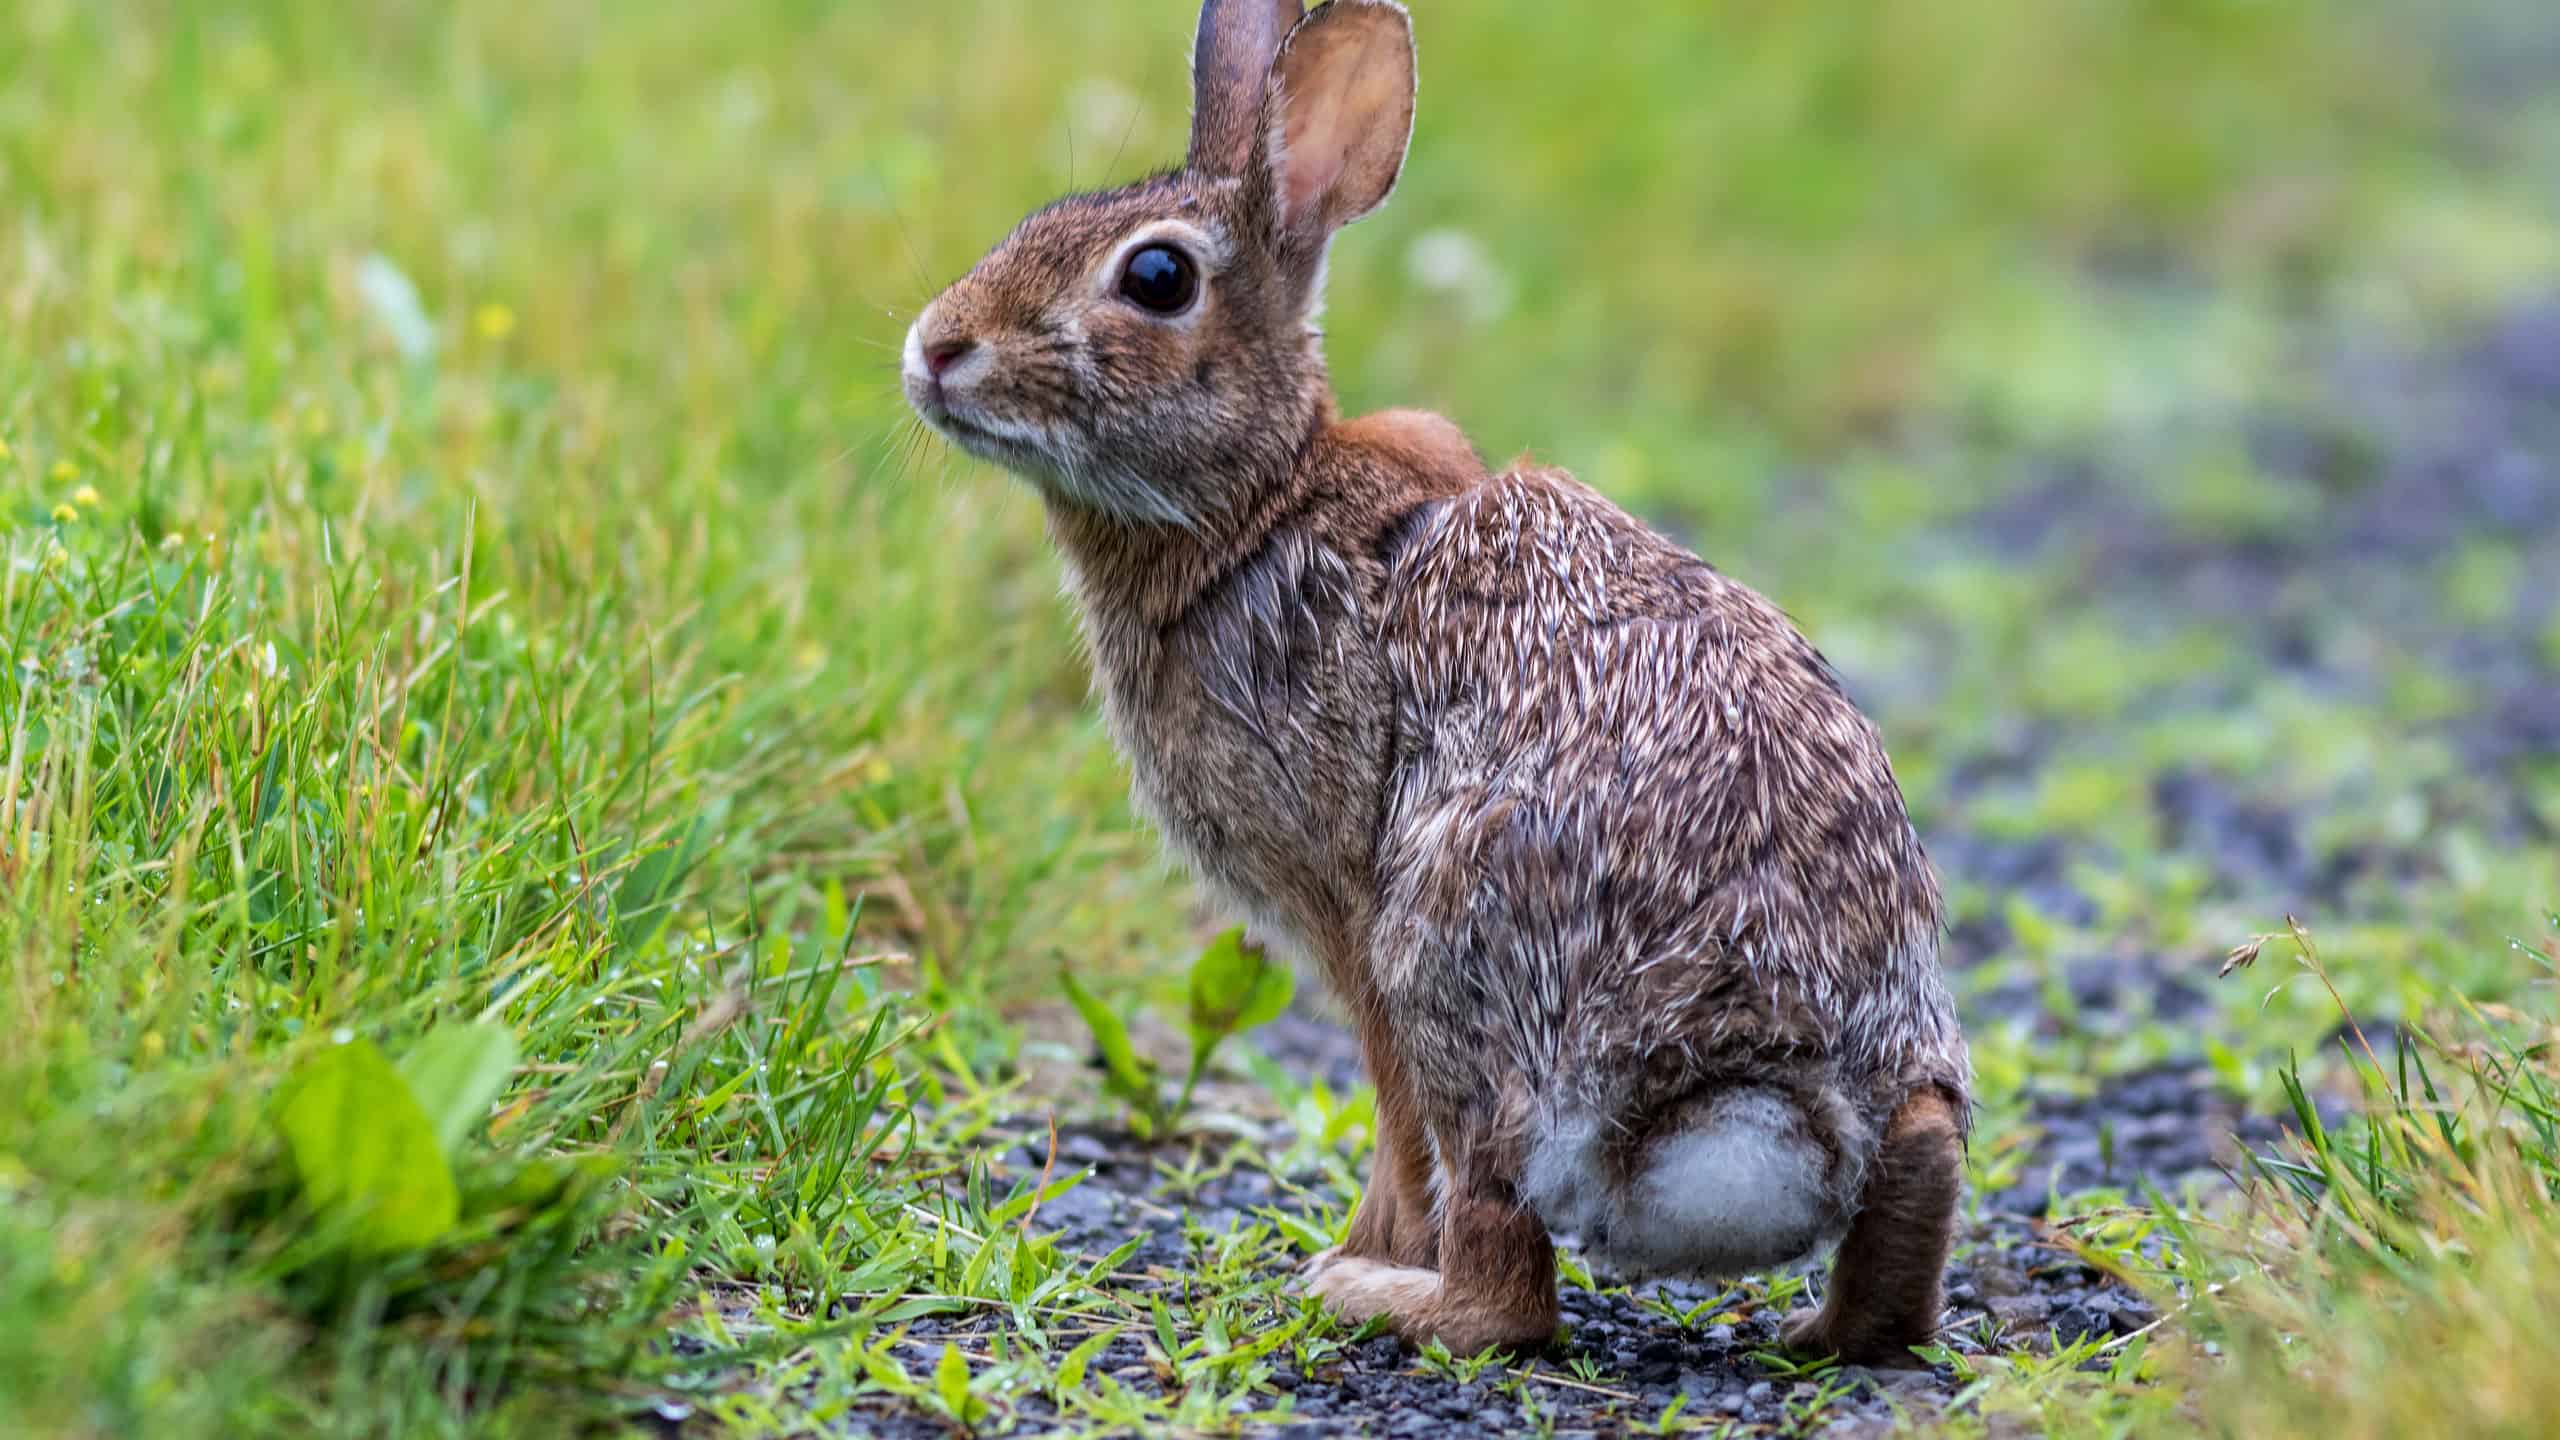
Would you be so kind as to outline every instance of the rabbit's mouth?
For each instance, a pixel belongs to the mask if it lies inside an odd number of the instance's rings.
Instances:
[[[937,403],[919,403],[916,407],[920,416],[937,432],[965,452],[1036,482],[1054,484],[1070,466],[1062,459],[1056,437],[1037,427],[959,408],[947,397],[937,397]]]
[[[912,408],[936,433],[969,455],[1004,468],[1031,483],[1047,497],[1128,520],[1188,527],[1195,522],[1190,512],[1153,478],[1097,457],[1094,437],[1070,421],[1042,423],[989,413],[971,396],[910,376],[907,389]]]

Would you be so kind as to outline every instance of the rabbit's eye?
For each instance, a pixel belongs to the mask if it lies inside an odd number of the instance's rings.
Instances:
[[[1119,284],[1120,293],[1134,304],[1155,314],[1173,315],[1189,307],[1198,291],[1197,273],[1191,260],[1179,250],[1166,245],[1151,245],[1136,250],[1127,261]]]

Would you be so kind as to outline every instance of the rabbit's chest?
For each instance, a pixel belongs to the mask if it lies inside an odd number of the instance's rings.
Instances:
[[[1243,569],[1183,622],[1116,656],[1098,645],[1107,718],[1133,769],[1133,790],[1142,808],[1199,873],[1263,919],[1282,923],[1315,944],[1366,908],[1373,820],[1386,721],[1373,647],[1362,638],[1360,609],[1348,568],[1327,551],[1275,555]]]

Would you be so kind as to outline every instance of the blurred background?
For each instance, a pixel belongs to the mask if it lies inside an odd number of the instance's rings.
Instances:
[[[72,885],[27,889],[18,916],[24,1025],[0,1025],[0,1076],[50,1074],[55,1099],[0,1126],[0,1194],[12,1154],[123,1204],[100,1096],[161,1065],[207,1096],[234,1036],[152,1017],[174,975],[293,1025],[485,1003],[475,965],[517,943],[487,907],[626,866],[705,949],[824,914],[944,1011],[935,1063],[1000,1071],[1040,1044],[1061,959],[1117,994],[1161,993],[1213,927],[1128,809],[1028,493],[918,434],[895,384],[906,318],[1034,205],[1174,162],[1186,129],[1187,0],[662,3],[658,0],[8,0],[0,5],[0,492],[12,665],[0,687],[22,758],[104,713],[172,772],[109,789]],[[2089,1116],[2168,1073],[2166,1145],[2216,1096],[2266,1095],[2271,1062],[2322,1045],[2336,1014],[2315,988],[2213,976],[2227,948],[2296,914],[2327,941],[2345,998],[2376,1024],[2530,988],[2560,877],[2560,14],[2541,0],[1413,0],[1422,71],[1418,134],[1395,201],[1336,245],[1325,324],[1345,406],[1443,409],[1496,458],[1526,450],[1568,467],[1791,610],[1878,718],[1956,908],[1951,951],[1984,1085],[1976,1188],[2034,1207],[2052,1181],[2126,1183]],[[234,931],[164,928],[151,885],[171,796],[331,790],[365,734],[427,778],[359,828],[316,798],[211,835],[193,882]],[[680,1008],[702,967],[643,946],[615,956]],[[0,1254],[56,1255],[57,1215],[0,1232]],[[385,724],[374,685],[418,690],[414,728]],[[167,633],[114,668],[141,615]],[[119,985],[62,987],[112,954]],[[112,1304],[154,1306],[139,1268]]]

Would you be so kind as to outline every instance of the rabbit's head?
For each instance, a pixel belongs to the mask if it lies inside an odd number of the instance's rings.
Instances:
[[[1407,13],[1389,0],[1333,0],[1301,16],[1298,0],[1205,0],[1194,51],[1194,126],[1182,167],[1117,190],[1067,197],[1034,213],[919,315],[905,340],[904,392],[921,417],[961,448],[1024,475],[1056,502],[1133,523],[1209,527],[1287,475],[1330,403],[1314,324],[1331,236],[1384,202],[1404,161],[1415,104],[1414,52]]]

